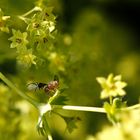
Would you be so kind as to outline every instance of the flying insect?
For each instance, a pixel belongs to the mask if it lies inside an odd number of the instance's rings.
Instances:
[[[57,75],[55,75],[54,78],[55,79],[47,83],[39,83],[37,82],[33,83],[29,83],[27,86],[28,90],[33,91],[34,91],[38,90],[43,89],[47,94],[51,92],[55,92],[59,86],[59,79]]]

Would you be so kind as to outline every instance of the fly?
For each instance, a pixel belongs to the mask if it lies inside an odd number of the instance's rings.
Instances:
[[[55,92],[59,86],[59,79],[57,75],[55,75],[53,80],[47,83],[39,83],[37,82],[33,83],[29,83],[27,86],[28,90],[33,91],[39,90],[42,89],[43,90],[48,94],[51,92]]]

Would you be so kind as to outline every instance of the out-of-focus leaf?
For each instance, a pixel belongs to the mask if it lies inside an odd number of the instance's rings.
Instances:
[[[58,96],[50,103],[57,105],[66,105],[66,103],[69,99],[67,95],[63,95],[62,93],[68,88],[66,87],[59,89],[59,93]]]
[[[66,90],[69,88],[66,86],[60,89],[59,90],[61,94]]]
[[[37,130],[39,134],[40,135],[45,136],[49,135],[48,134],[49,127],[46,119],[45,116],[43,116],[39,118],[39,121],[37,125]]]
[[[59,105],[66,105],[66,103],[69,99],[68,100],[68,96],[64,95],[61,95],[55,99],[52,103],[52,104]]]
[[[122,99],[118,98],[116,98],[113,100],[113,104],[110,104],[107,102],[104,103],[104,106],[103,106],[107,113],[107,116],[110,122],[114,124],[118,123],[120,120],[120,115],[121,111],[119,109],[123,107],[126,107],[126,102],[123,102]]]
[[[121,101],[123,100],[119,98],[115,98],[113,101],[113,107],[117,109],[118,107],[118,109],[124,107],[128,106],[127,105],[127,102],[125,101],[126,102]]]
[[[77,124],[76,123],[81,120],[79,117],[64,117],[63,115],[63,118],[65,121],[67,125],[67,128],[66,128],[70,134],[71,133],[75,130],[74,129],[78,128],[77,127]]]
[[[111,107],[111,105],[107,102],[105,102],[103,106],[107,113],[110,113]]]

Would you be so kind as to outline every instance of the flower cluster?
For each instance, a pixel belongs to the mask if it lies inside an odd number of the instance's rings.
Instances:
[[[36,61],[34,60],[36,60],[36,56],[32,54],[32,49],[28,49],[19,55],[18,56],[17,58],[19,63],[24,64],[25,67],[29,67],[33,64],[36,65]]]
[[[12,41],[10,47],[12,48],[16,48],[17,50],[17,55],[18,53],[17,59],[19,63],[27,67],[30,67],[33,63],[33,65],[37,65],[37,63],[41,62],[42,58],[45,58],[49,61],[51,60],[48,58],[46,58],[48,56],[52,53],[50,48],[52,48],[55,38],[57,31],[55,28],[55,22],[56,18],[53,14],[52,12],[53,8],[51,7],[43,8],[35,7],[35,8],[23,15],[18,17],[21,19],[27,24],[26,30],[23,32],[22,32],[19,30],[12,29],[13,36],[8,39],[11,41]],[[34,16],[29,16],[32,12],[36,12],[32,15]],[[49,55],[45,55],[48,54],[50,54]]]
[[[26,29],[29,34],[29,35],[32,40],[32,45],[38,48],[42,47],[43,46],[48,46],[48,44],[52,42],[52,41],[55,37],[56,32],[54,32],[55,30],[55,20],[56,18],[52,13],[53,8],[51,7],[47,7],[49,8],[45,8],[40,11],[39,11],[32,16],[27,22],[28,24],[27,29]]]
[[[111,126],[106,126],[101,130],[103,131],[98,132],[95,136],[91,136],[91,140],[113,140],[111,139],[116,140],[139,140],[140,128],[140,114],[139,116],[140,112],[140,109],[136,109],[134,110],[133,110],[129,112],[123,112],[123,115],[121,115],[121,119],[122,119],[121,123],[121,127]],[[88,140],[90,139],[85,139]]]
[[[53,68],[57,67],[59,71],[65,71],[65,67],[64,66],[66,62],[65,61],[65,56],[61,54],[55,53],[57,52],[53,52],[49,54],[48,57],[48,58],[50,61],[51,62],[49,66],[50,66],[50,69],[55,69]]]
[[[101,99],[107,98],[112,96],[115,97],[118,95],[121,96],[123,96],[127,93],[123,90],[124,86],[125,88],[127,84],[126,83],[121,81],[121,75],[118,75],[114,77],[113,74],[110,74],[107,78],[101,77],[97,77],[97,80],[99,84],[100,84],[102,88],[101,95]]]
[[[27,46],[29,43],[29,41],[27,39],[27,34],[28,36],[27,32],[20,33],[22,32],[18,30],[17,31],[13,29],[12,31],[13,35],[11,38],[8,39],[13,42],[11,43],[10,47],[12,48],[16,48],[17,49],[17,53],[18,53],[17,59],[20,64],[24,64],[25,67],[29,67],[33,64],[36,65],[36,64],[35,60],[36,56],[32,54],[32,49],[28,49]]]
[[[110,102],[105,101],[103,106],[106,111],[108,119],[110,119],[108,120],[114,124],[118,123],[120,120],[121,108],[125,108],[126,106],[126,102],[124,102],[123,103],[122,98],[115,97],[118,96],[124,96],[126,93],[123,88],[127,85],[125,82],[121,81],[121,75],[113,76],[113,74],[109,74],[107,78],[101,77],[99,77],[97,78],[98,84],[99,82],[102,88],[101,95],[101,99],[108,98],[109,96]],[[112,98],[113,97],[115,98]]]

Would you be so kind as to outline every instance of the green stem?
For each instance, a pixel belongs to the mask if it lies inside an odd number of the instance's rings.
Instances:
[[[42,9],[41,8],[36,6],[37,7],[35,7],[24,14],[17,17],[22,20],[23,20],[26,24],[29,19],[27,18],[26,17],[35,11],[41,11]]]
[[[95,112],[103,113],[107,113],[106,112],[104,108],[94,107],[78,106],[72,106],[64,105],[66,106],[58,105],[52,105],[52,109],[61,109],[68,110],[81,111]]]
[[[53,140],[52,135],[50,134],[48,134],[48,140]]]
[[[48,140],[53,140],[50,130],[48,123],[45,117],[45,122],[44,122],[46,126],[46,128]]]
[[[113,103],[113,99],[112,96],[109,97],[110,105],[114,104]]]
[[[43,136],[47,136],[48,140],[53,140],[50,130],[48,123],[45,116],[44,117],[44,113],[43,115],[41,114],[38,119],[37,130],[40,136],[41,133]]]
[[[39,106],[38,102],[37,102],[33,99],[27,95],[25,94],[21,91],[10,81],[0,72],[0,79],[4,81],[10,88],[18,94],[29,102],[37,108],[38,108],[38,104]]]
[[[56,90],[55,94],[51,97],[50,98],[48,102],[48,104],[51,104],[52,102],[52,100],[53,102],[56,97],[57,99],[57,95],[58,96],[60,91],[58,90]]]
[[[120,109],[123,111],[130,111],[131,110],[140,108],[140,104],[138,104],[128,107]]]
[[[29,19],[22,16],[18,16],[18,18],[22,20],[23,20],[26,24]]]
[[[41,8],[36,6],[37,7],[35,7],[24,14],[23,13],[22,17],[25,17],[29,15],[35,11],[41,11],[42,9]]]

